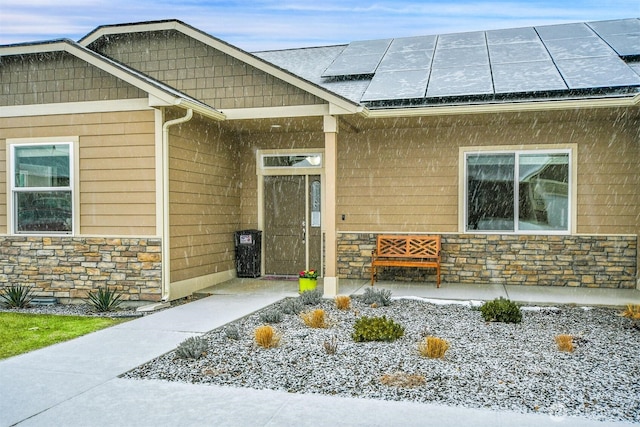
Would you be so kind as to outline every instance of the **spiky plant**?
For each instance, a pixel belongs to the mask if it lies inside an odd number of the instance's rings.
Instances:
[[[302,304],[307,305],[316,305],[320,303],[322,299],[323,291],[319,288],[315,288],[317,289],[302,292],[299,297]]]
[[[276,309],[270,309],[261,313],[260,316],[261,321],[265,323],[280,323],[282,320],[282,312]]]
[[[390,290],[384,289],[366,288],[364,293],[362,297],[363,302],[374,307],[388,306],[392,303],[391,296],[392,292]]]
[[[24,308],[28,307],[33,296],[32,294],[32,290],[30,287],[21,285],[12,285],[5,288],[3,293],[0,296],[0,298],[4,304],[10,308]]]
[[[324,341],[323,346],[326,353],[332,355],[336,354],[338,349],[338,341],[336,336],[332,335],[330,339]]]
[[[302,310],[304,306],[302,302],[298,299],[286,299],[282,304],[281,309],[284,314],[295,315],[299,314]]]
[[[636,305],[632,304],[628,304],[625,310],[620,314],[624,317],[626,317],[632,319],[640,320],[640,304]]]
[[[90,291],[88,295],[89,300],[94,309],[98,312],[108,312],[116,310],[120,306],[122,302],[122,295],[115,290],[111,290],[105,286],[103,288],[99,288],[95,293]]]

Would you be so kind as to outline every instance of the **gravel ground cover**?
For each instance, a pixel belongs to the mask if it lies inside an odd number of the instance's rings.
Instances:
[[[284,315],[282,321],[273,325],[281,336],[280,346],[268,350],[255,344],[254,329],[264,323],[261,318],[263,311],[281,308],[284,301],[203,335],[207,342],[206,354],[198,359],[180,359],[173,350],[123,375],[128,378],[149,379],[282,390],[297,393],[314,393],[389,400],[406,400],[498,410],[545,413],[555,417],[580,416],[592,419],[640,423],[640,332],[632,321],[619,315],[620,309],[570,307],[523,307],[523,319],[520,324],[486,323],[474,304],[443,304],[414,298],[393,300],[391,305],[373,308],[354,297],[350,310],[338,310],[332,300],[324,300],[317,306],[305,306],[305,310],[320,308],[325,310],[330,321],[329,328],[313,329],[306,326],[298,315]],[[406,333],[397,341],[356,343],[351,337],[354,323],[359,316],[386,316],[403,325]],[[450,347],[443,359],[431,359],[418,354],[418,343],[430,334],[448,340]],[[574,336],[575,351],[560,352],[554,338],[561,333]],[[232,325],[240,331],[240,339],[229,339],[225,330]],[[328,355],[324,344],[334,339],[337,343],[337,353]]]

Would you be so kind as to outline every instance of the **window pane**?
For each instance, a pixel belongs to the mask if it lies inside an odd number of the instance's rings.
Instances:
[[[15,192],[16,219],[16,232],[62,232],[66,233],[72,231],[72,203],[71,192],[67,191],[54,191],[50,192]]]
[[[513,231],[515,214],[514,203],[514,186],[515,154],[472,154],[467,157],[467,229],[483,231]]]
[[[263,167],[321,167],[322,159],[321,154],[306,154],[304,155],[280,156],[269,156],[265,155],[263,158]]]
[[[569,198],[569,157],[567,153],[562,154],[522,154],[519,158],[519,208],[518,229],[523,230],[568,230]]]
[[[41,187],[70,187],[70,175],[69,144],[53,144],[51,145],[44,145],[17,147],[15,149],[15,188]]]

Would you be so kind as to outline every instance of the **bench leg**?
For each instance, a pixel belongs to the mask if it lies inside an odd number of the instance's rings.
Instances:
[[[373,265],[371,268],[371,286],[373,286],[375,281],[376,273],[376,269]]]
[[[436,267],[437,273],[437,288],[440,288],[441,279],[440,272],[440,266],[438,266]]]

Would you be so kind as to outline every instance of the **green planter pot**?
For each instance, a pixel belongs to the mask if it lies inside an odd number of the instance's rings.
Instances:
[[[299,291],[300,293],[305,291],[314,290],[316,289],[317,283],[317,279],[307,278],[299,278]]]

